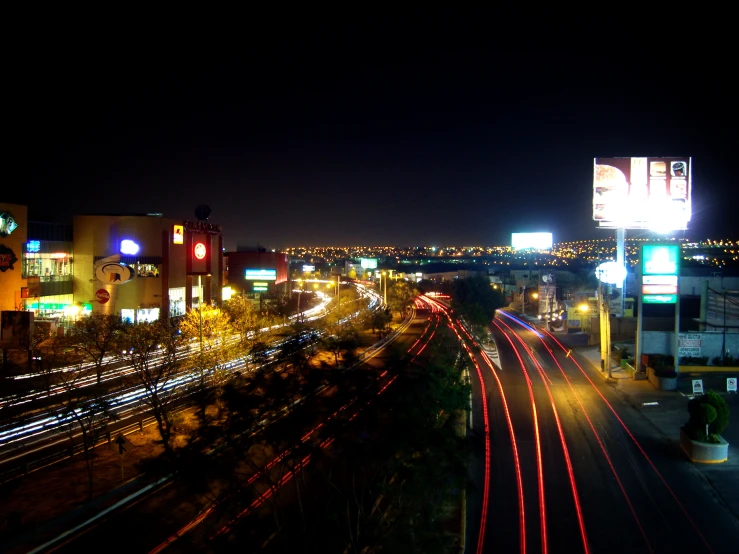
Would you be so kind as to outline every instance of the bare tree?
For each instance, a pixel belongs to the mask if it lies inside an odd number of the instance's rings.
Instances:
[[[94,490],[94,476],[95,446],[99,440],[107,431],[108,423],[119,419],[112,409],[110,401],[105,398],[105,389],[99,385],[87,383],[93,376],[93,370],[87,369],[81,364],[58,373],[59,385],[62,389],[61,400],[61,406],[56,415],[57,419],[69,437],[74,451],[75,444],[81,444],[88,477],[88,499],[92,499]]]
[[[94,364],[97,382],[101,382],[106,359],[119,352],[118,344],[121,334],[125,328],[123,321],[115,315],[93,314],[77,321],[71,333],[70,338],[74,343],[76,348],[83,353]]]
[[[184,376],[180,363],[177,358],[177,348],[182,342],[180,336],[168,324],[160,322],[134,324],[124,335],[122,344],[125,349],[125,357],[133,369],[132,381],[142,387],[145,402],[156,421],[166,454],[172,454],[171,439],[173,431],[173,412],[179,392],[177,379]]]

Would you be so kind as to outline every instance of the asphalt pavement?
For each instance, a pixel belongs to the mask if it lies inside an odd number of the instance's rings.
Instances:
[[[582,359],[588,362],[590,373],[606,381],[617,390],[627,407],[631,406],[651,422],[657,432],[681,454],[683,460],[715,491],[715,500],[726,508],[735,519],[739,520],[739,395],[726,392],[725,376],[698,376],[685,373],[679,376],[677,391],[658,391],[647,379],[634,379],[619,367],[613,365],[610,378],[607,371],[601,371],[599,346],[587,346],[587,336],[583,333],[555,333],[556,339],[571,348]],[[680,449],[680,427],[688,421],[687,403],[692,397],[692,379],[704,378],[704,390],[714,390],[726,400],[730,408],[730,423],[721,435],[729,444],[728,460],[722,463],[710,464],[692,462]]]

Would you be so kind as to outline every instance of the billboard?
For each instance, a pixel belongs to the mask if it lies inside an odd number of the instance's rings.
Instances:
[[[691,218],[691,197],[692,157],[619,157],[619,158],[594,158],[593,195],[593,220],[597,221],[600,227],[632,229],[685,230]]]
[[[367,269],[376,269],[378,265],[378,260],[375,258],[360,258],[360,264],[362,268]]]
[[[556,289],[556,272],[553,270],[541,270],[538,286],[539,303],[538,314],[551,314],[557,310]]]
[[[248,280],[271,281],[276,281],[277,277],[277,269],[245,269],[245,279]]]
[[[33,312],[27,311],[7,311],[3,310],[0,316],[0,345],[2,348],[15,349],[29,349],[34,326],[34,316]]]
[[[552,248],[553,242],[553,238],[552,233],[540,232],[535,233],[512,233],[511,243],[513,249],[529,249],[548,250]]]

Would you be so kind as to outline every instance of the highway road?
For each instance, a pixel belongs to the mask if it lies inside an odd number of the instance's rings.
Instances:
[[[51,454],[65,452],[71,443],[70,434],[78,445],[80,432],[77,425],[70,415],[60,415],[58,400],[66,391],[65,386],[57,385],[49,391],[37,391],[20,399],[0,398],[0,409],[10,410],[15,408],[21,412],[18,416],[0,422],[0,475],[14,476],[23,465],[44,459]],[[147,406],[147,390],[139,384],[121,387],[120,383],[123,378],[134,373],[134,367],[125,363],[110,363],[103,377],[103,383],[110,386],[110,392],[102,395],[119,419],[117,423],[110,425],[110,430],[114,432],[131,424],[140,418],[142,409]],[[162,390],[171,388],[185,399],[200,378],[198,371],[186,369],[162,386]],[[94,372],[84,375],[92,367],[89,363],[81,369],[76,367],[59,368],[56,372],[80,372],[82,377],[74,380],[74,386],[80,388],[93,385],[96,381]],[[293,317],[301,317],[305,322],[325,317],[329,298],[325,296],[319,305]],[[248,355],[230,361],[222,369],[232,373],[255,369],[260,365],[252,361],[247,365]],[[381,304],[381,296],[363,285],[355,285],[359,296],[370,298],[369,310]],[[195,343],[180,348],[178,355],[183,358],[195,356],[199,351]],[[30,407],[32,399],[46,404],[26,413],[22,413],[23,406]],[[282,344],[276,342],[270,351],[272,359]],[[352,319],[356,314],[347,310],[345,320]],[[16,379],[27,379],[33,375],[20,375]],[[164,356],[152,356],[154,362]],[[279,326],[261,331],[273,330]]]
[[[558,342],[555,337],[503,310],[498,312],[490,327],[497,347],[497,364],[480,349],[460,325],[455,325],[474,363],[472,412],[469,433],[476,448],[470,467],[472,485],[467,496],[466,552],[590,552],[597,553],[736,552],[735,535],[727,536],[728,529],[736,529],[736,521],[716,504],[706,483],[656,437],[655,430],[645,418],[625,408],[614,389],[587,363]]]
[[[76,552],[97,549],[117,535],[116,544],[130,552],[214,552],[237,548],[241,551],[255,551],[262,545],[269,551],[269,544],[274,535],[270,485],[279,484],[281,502],[286,502],[294,492],[293,476],[288,474],[278,460],[285,452],[273,452],[268,458],[266,453],[260,463],[264,472],[272,472],[268,478],[254,473],[252,468],[242,466],[244,480],[236,495],[223,495],[223,480],[210,480],[208,490],[199,495],[193,494],[193,490],[174,480],[155,494],[142,495],[142,499],[113,512],[87,526],[82,530],[36,551]],[[421,352],[434,334],[427,313],[413,318],[399,335],[385,345],[393,348],[381,348],[348,373],[354,376],[365,373],[359,382],[366,382],[368,374],[377,382],[366,395],[353,393],[353,388],[346,385],[353,380],[322,390],[313,400],[322,407],[318,410],[303,402],[290,416],[295,425],[300,425],[305,439],[310,442],[312,432],[325,424],[327,413],[334,417],[352,418],[371,403],[374,395],[381,394],[390,387],[397,376],[386,367],[400,351],[413,358]],[[320,447],[330,448],[332,443],[324,435]],[[306,459],[303,471],[310,466],[310,459]],[[301,474],[301,484],[307,478]],[[259,441],[248,439],[249,444]],[[217,495],[219,502],[212,502]]]

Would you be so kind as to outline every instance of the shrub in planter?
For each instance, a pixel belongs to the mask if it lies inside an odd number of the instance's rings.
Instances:
[[[680,358],[680,366],[708,366],[708,356],[700,357],[690,357],[686,356]]]
[[[714,391],[709,390],[705,395],[693,398],[688,403],[688,410],[690,418],[683,428],[690,438],[697,441],[719,444],[719,437],[729,423],[729,407],[725,400]]]

